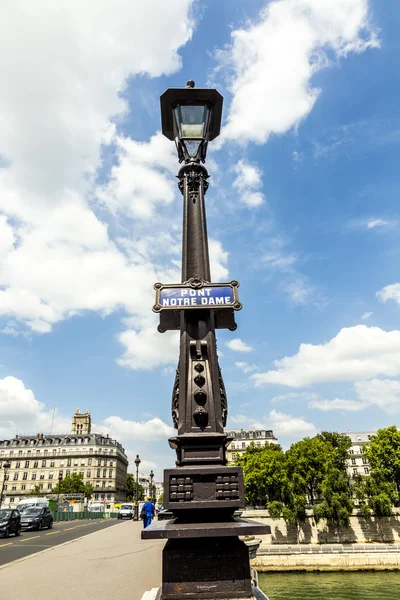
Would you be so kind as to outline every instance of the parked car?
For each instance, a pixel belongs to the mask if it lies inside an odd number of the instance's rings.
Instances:
[[[20,513],[14,509],[0,509],[0,533],[4,538],[8,538],[12,532],[15,536],[20,536],[21,530]]]
[[[39,497],[30,497],[22,499],[17,505],[17,509],[21,513],[28,508],[35,507],[39,507],[41,508],[45,507],[49,507],[49,501],[47,498]]]
[[[118,511],[117,519],[122,519],[126,518],[131,519],[134,517],[135,512],[135,508],[133,504],[131,503],[123,503]]]
[[[53,526],[53,515],[48,507],[30,507],[22,511],[21,517],[21,525],[22,529],[33,529],[40,530],[44,527],[51,529]]]

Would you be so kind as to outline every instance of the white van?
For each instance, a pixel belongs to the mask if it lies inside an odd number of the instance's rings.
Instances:
[[[94,502],[90,504],[89,503],[88,508],[89,512],[105,512],[105,504],[101,502]]]
[[[49,502],[47,498],[41,497],[28,497],[30,498],[25,498],[20,501],[17,506],[17,511],[21,512],[27,508],[38,507],[42,508],[45,507],[49,507]]]
[[[128,518],[129,519],[133,519],[135,511],[135,507],[134,507],[133,503],[123,503],[120,508],[118,512],[117,518],[120,519]]]

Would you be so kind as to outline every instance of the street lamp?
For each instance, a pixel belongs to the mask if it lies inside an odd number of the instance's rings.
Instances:
[[[3,464],[2,466],[4,470],[4,474],[3,481],[1,489],[0,500],[0,509],[2,504],[4,493],[5,483],[7,480],[7,472],[10,468],[11,467],[11,463],[10,460],[6,460]]]
[[[57,501],[57,513],[59,516],[59,502],[60,490],[61,482],[63,478],[63,477],[59,472],[58,479],[58,484]]]
[[[139,502],[138,498],[139,490],[139,466],[141,462],[139,455],[136,455],[136,458],[134,462],[136,466],[136,513],[135,520],[139,521]]]
[[[175,141],[179,162],[184,163],[178,173],[178,186],[183,198],[182,272],[180,284],[155,283],[156,301],[152,310],[160,315],[159,331],[180,330],[180,351],[172,397],[172,419],[178,435],[169,439],[170,446],[177,452],[176,468],[164,470],[164,507],[174,513],[174,520],[154,522],[142,532],[142,539],[169,539],[163,550],[161,600],[181,600],[215,598],[253,598],[248,549],[238,536],[270,533],[270,526],[235,518],[234,511],[245,506],[242,467],[227,466],[226,446],[231,440],[224,431],[227,417],[227,397],[218,358],[215,331],[219,329],[236,330],[234,312],[242,308],[237,295],[238,282],[211,283],[205,204],[209,175],[204,165],[208,143],[220,134],[223,98],[216,89],[196,89],[193,81],[188,81],[186,88],[168,89],[161,97],[162,132],[169,139]]]
[[[153,470],[151,470],[149,475],[150,479],[150,494],[149,494],[152,500],[155,500],[153,492],[153,482],[154,474]]]

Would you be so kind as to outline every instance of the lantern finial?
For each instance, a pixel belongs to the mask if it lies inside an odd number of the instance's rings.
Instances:
[[[186,86],[188,88],[194,88],[195,86],[195,82],[192,80],[188,80]]]

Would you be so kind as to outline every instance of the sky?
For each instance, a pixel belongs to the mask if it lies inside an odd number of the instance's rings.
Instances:
[[[207,165],[211,178],[206,200],[213,283],[238,279],[242,311],[236,313],[237,331],[218,331],[218,349],[228,397],[228,428],[271,428],[283,447],[320,431],[370,431],[400,422],[400,211],[398,206],[400,150],[400,41],[400,4],[395,0],[154,0],[144,3],[137,0],[16,0],[2,3],[0,29],[0,438],[26,433],[68,432],[75,408],[91,411],[94,431],[108,433],[123,444],[131,461],[139,453],[144,474],[152,468],[159,480],[163,469],[174,466],[175,455],[166,442],[172,434],[171,396],[178,355],[178,332],[157,333],[153,284],[180,282],[182,203],[175,176],[179,167],[174,143],[161,135],[159,97],[169,87],[184,87],[190,78],[200,87],[215,87],[224,97],[222,135],[209,145]]]

